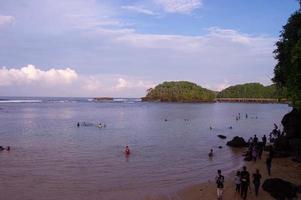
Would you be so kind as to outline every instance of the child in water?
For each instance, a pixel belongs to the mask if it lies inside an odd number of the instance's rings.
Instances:
[[[213,149],[211,149],[208,155],[210,157],[214,156],[213,155]]]
[[[130,150],[128,146],[126,146],[125,150],[125,154],[128,155],[130,154]]]

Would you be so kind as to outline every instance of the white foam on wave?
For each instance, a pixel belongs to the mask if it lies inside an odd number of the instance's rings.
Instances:
[[[0,100],[0,103],[40,103],[43,101],[41,100],[23,100],[19,99],[21,100]]]

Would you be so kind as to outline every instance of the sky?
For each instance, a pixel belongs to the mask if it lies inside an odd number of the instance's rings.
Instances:
[[[123,97],[141,97],[145,95],[147,89],[165,81],[175,81],[184,80],[193,82],[203,87],[217,91],[221,90],[231,85],[252,82],[259,82],[265,85],[271,84],[275,62],[273,51],[283,25],[287,22],[288,17],[298,8],[298,0],[254,0],[250,1],[238,0],[0,0],[0,96],[60,96],[93,97],[100,96]]]

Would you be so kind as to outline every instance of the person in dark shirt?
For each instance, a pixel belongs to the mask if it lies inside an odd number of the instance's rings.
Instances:
[[[266,164],[269,177],[271,174],[271,167],[272,161],[271,157],[268,157],[266,160]]]
[[[223,193],[224,183],[224,177],[221,173],[221,170],[216,171],[218,172],[218,174],[215,179],[216,180],[217,188],[217,196],[218,200],[222,200]]]
[[[260,179],[262,178],[261,174],[260,174],[258,169],[256,169],[256,173],[253,174],[253,182],[255,190],[256,197],[257,195],[258,197],[258,193],[260,185]]]
[[[265,147],[267,140],[266,136],[265,134],[262,138],[263,146]]]
[[[241,196],[244,200],[245,199],[247,198],[247,194],[250,181],[250,175],[246,168],[246,166],[243,166],[243,170],[241,172]]]
[[[257,135],[255,134],[253,139],[253,143],[256,145],[258,141]]]

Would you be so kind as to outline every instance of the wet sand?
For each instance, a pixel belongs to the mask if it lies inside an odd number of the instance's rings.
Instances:
[[[247,199],[252,200],[272,200],[273,198],[266,192],[262,190],[260,185],[259,195],[257,198],[255,195],[254,186],[252,182],[253,178],[252,175],[256,169],[259,169],[262,176],[261,183],[263,185],[264,180],[268,178],[281,178],[296,184],[301,184],[301,164],[294,162],[289,158],[273,158],[272,165],[271,176],[268,176],[265,163],[267,154],[268,153],[264,152],[261,160],[254,162],[245,162],[245,165],[250,174],[251,180],[251,192],[249,189]],[[216,185],[213,176],[211,180],[200,184],[185,188],[182,190],[168,197],[161,197],[160,200],[170,199],[175,200],[213,200],[217,199],[216,192]],[[239,194],[235,192],[234,175],[239,168],[228,174],[223,174],[225,177],[225,186],[224,191],[223,200],[231,200],[242,199]],[[299,200],[301,196],[299,193]]]

